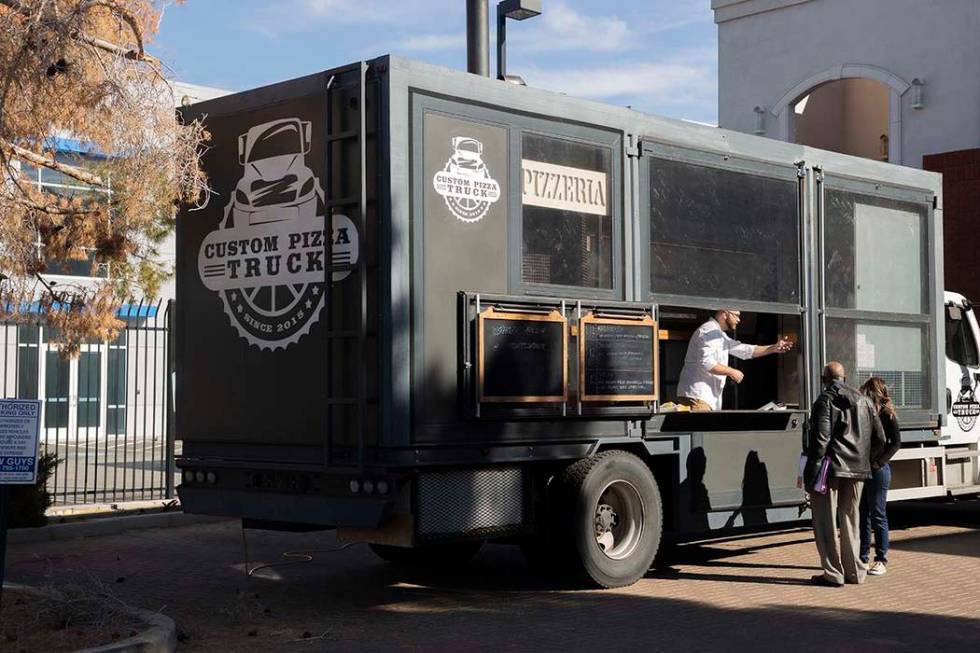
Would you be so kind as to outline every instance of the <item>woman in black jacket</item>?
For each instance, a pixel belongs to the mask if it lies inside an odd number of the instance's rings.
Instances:
[[[860,559],[865,563],[869,563],[872,534],[875,542],[875,560],[868,572],[871,575],[883,575],[887,572],[888,534],[888,525],[886,509],[887,495],[891,479],[891,471],[888,462],[901,446],[900,431],[895,409],[884,381],[878,377],[871,377],[861,387],[861,391],[871,400],[878,412],[886,437],[884,446],[873,446],[871,453],[872,478],[864,484],[860,513],[861,528]]]

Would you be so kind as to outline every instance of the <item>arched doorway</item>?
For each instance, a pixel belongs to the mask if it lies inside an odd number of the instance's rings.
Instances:
[[[881,68],[860,64],[842,64],[811,76],[787,91],[773,106],[771,113],[777,118],[778,138],[785,141],[797,142],[856,155],[902,164],[902,97],[911,86],[905,80]]]
[[[797,143],[866,158],[889,161],[889,103],[890,89],[886,84],[870,79],[842,79],[823,84],[809,91],[792,105],[792,140]]]

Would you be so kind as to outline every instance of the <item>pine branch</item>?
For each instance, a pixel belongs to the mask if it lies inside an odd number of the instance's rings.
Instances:
[[[95,7],[103,7],[119,17],[128,24],[136,41],[137,50],[128,50],[110,42],[95,38],[79,33],[74,37],[90,45],[114,52],[126,58],[151,63],[160,63],[154,58],[145,53],[143,43],[142,31],[137,20],[129,11],[114,0],[87,0],[79,5],[77,11],[80,13],[84,13]]]
[[[59,172],[91,186],[104,187],[105,183],[102,178],[75,166],[71,166],[57,161],[52,158],[38,154],[30,150],[4,140],[0,138],[0,148],[6,149],[16,157],[23,159],[33,164]],[[7,0],[0,0],[1,4]]]
[[[121,57],[146,63],[156,67],[160,65],[159,60],[144,52],[142,33],[136,18],[117,3],[110,0],[90,0],[77,8],[79,12],[85,12],[96,6],[102,6],[120,17],[130,26],[137,44],[137,50],[129,49],[105,40],[89,36],[81,32],[72,33],[71,37],[78,41]],[[5,6],[23,16],[27,18],[34,18],[33,11],[18,0],[0,0],[0,5]]]
[[[26,199],[11,197],[11,201],[22,206],[51,215],[60,215],[64,216],[79,215],[86,215],[98,213],[102,210],[100,207],[91,208],[71,207],[63,207],[52,204],[46,205],[42,204]]]

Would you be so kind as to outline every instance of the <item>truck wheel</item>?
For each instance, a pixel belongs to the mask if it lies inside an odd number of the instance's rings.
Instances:
[[[562,505],[556,506],[563,516],[563,534],[566,539],[564,546],[576,571],[598,586],[608,588],[632,585],[647,573],[657,552],[662,537],[662,504],[658,486],[649,468],[636,455],[620,450],[610,450],[577,462],[567,468],[562,477]]]
[[[484,544],[482,540],[435,544],[417,547],[404,547],[376,544],[369,544],[372,551],[384,560],[397,565],[437,567],[441,566],[458,567],[466,564],[477,554]]]

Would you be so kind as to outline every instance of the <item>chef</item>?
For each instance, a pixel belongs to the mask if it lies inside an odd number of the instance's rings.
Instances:
[[[744,373],[729,366],[729,354],[741,359],[749,359],[774,354],[786,353],[792,349],[792,342],[783,338],[770,345],[754,345],[742,343],[725,334],[726,330],[734,331],[740,321],[740,310],[724,309],[716,312],[714,316],[698,328],[691,337],[677,388],[677,404],[688,406],[693,410],[721,410],[722,396],[726,381],[730,379],[737,384],[742,382]]]

